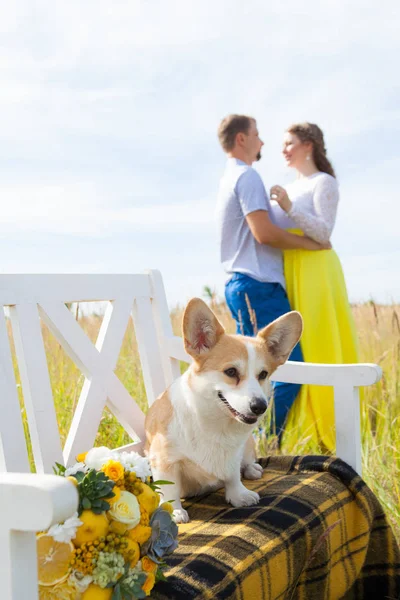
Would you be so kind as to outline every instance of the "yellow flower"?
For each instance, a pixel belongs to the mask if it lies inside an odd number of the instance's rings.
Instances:
[[[152,573],[148,573],[147,578],[145,582],[142,587],[142,590],[146,593],[146,597],[150,595],[151,591],[155,584],[155,575]]]
[[[144,526],[140,524],[137,525],[137,526],[129,531],[129,538],[137,542],[141,545],[145,543],[150,537],[152,532],[152,528],[148,526]]]
[[[105,536],[109,529],[109,523],[105,514],[103,513],[99,515],[94,514],[91,510],[84,510],[79,518],[83,523],[77,530],[75,538],[73,540],[74,546],[80,547],[83,543],[93,541],[100,537]]]
[[[85,453],[81,453],[76,456],[76,461],[79,462],[84,462],[87,454],[87,452],[83,452]]]
[[[140,493],[136,496],[139,503],[147,512],[150,517],[155,510],[156,510],[159,505],[160,498],[158,494],[154,491],[146,484],[141,484],[140,489]]]
[[[124,476],[124,468],[120,462],[112,460],[108,460],[102,467],[101,471],[102,470],[108,478],[116,482]]]
[[[147,556],[143,556],[141,560],[143,572],[144,571],[148,573],[154,573],[157,571],[158,565]]]
[[[122,491],[119,499],[113,503],[109,512],[110,517],[115,520],[128,525],[128,529],[134,528],[140,521],[140,509],[138,501],[134,495],[126,491]]]

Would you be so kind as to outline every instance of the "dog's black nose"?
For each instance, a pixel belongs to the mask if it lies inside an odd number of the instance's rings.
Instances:
[[[260,397],[254,397],[250,402],[250,408],[253,413],[257,415],[261,415],[266,411],[267,407],[267,403],[265,399]]]

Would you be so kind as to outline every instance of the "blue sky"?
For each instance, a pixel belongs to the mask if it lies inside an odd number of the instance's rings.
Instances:
[[[333,243],[342,261],[351,300],[400,301],[399,195],[398,191],[400,122],[398,58],[400,45],[397,27],[400,9],[394,1],[374,3],[344,1],[267,3],[263,1],[188,0],[93,0],[61,2],[18,0],[14,3],[1,2],[0,43],[0,204],[0,273],[62,272],[130,273],[156,267],[163,273],[170,304],[183,303],[209,285],[222,295],[225,276],[219,264],[213,215],[217,188],[226,161],[215,136],[220,118],[233,111],[255,115],[265,145],[261,162],[257,166],[267,186],[288,183],[294,176],[285,166],[280,153],[283,130],[292,122],[306,119],[317,123],[324,129],[328,151],[339,177],[341,199]]]

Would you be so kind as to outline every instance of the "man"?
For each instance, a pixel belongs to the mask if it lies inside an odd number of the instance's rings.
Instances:
[[[242,115],[230,115],[221,121],[218,131],[219,141],[228,158],[226,169],[220,184],[217,207],[217,215],[219,228],[221,261],[225,270],[230,276],[225,288],[226,301],[237,326],[237,333],[251,336],[278,317],[291,310],[285,290],[282,250],[301,248],[311,250],[327,249],[328,245],[322,246],[309,238],[289,233],[275,224],[270,209],[270,202],[260,175],[251,165],[261,158],[262,144],[255,119]],[[274,386],[275,418],[276,430],[280,436],[288,412],[299,390],[301,385],[276,382]],[[303,361],[300,345],[296,345],[289,359],[295,361]]]

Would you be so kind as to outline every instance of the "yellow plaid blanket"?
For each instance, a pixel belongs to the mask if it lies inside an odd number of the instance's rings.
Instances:
[[[169,559],[168,581],[158,583],[152,594],[154,600],[224,599],[228,600],[332,600],[336,599],[355,600],[400,599],[400,553],[391,528],[377,499],[359,476],[340,459],[317,456],[299,457],[272,457],[259,460],[265,469],[263,478],[258,481],[247,481],[245,485],[261,494],[260,505],[236,509],[225,504],[223,489],[184,504],[191,518],[191,523],[180,526],[179,547]]]

